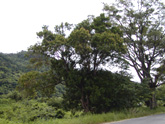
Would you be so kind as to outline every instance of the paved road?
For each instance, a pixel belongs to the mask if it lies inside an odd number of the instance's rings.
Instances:
[[[122,121],[115,122],[109,123],[103,123],[106,124],[165,124],[165,114],[158,114],[160,115],[155,115],[143,117],[131,119]]]

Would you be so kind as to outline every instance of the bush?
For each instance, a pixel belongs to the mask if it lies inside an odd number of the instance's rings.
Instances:
[[[59,109],[56,111],[56,116],[54,117],[59,118],[63,118],[65,114],[65,112],[63,110]]]
[[[60,97],[57,98],[54,97],[50,98],[47,102],[48,106],[51,106],[56,108],[57,109],[64,107],[62,106],[62,102],[64,100]]]
[[[0,104],[7,104],[11,102],[11,100],[6,98],[0,98]]]
[[[12,91],[7,94],[7,98],[13,99],[13,100],[17,101],[22,100],[22,95],[17,91]]]
[[[17,122],[17,121],[25,123],[37,120],[38,119],[48,120],[50,119],[63,118],[65,116],[65,112],[61,109],[57,109],[53,107],[49,106],[45,103],[40,103],[35,101],[37,100],[25,100],[17,102],[12,102],[12,104],[9,103],[5,108],[6,109],[0,108],[0,118],[3,118],[9,121],[11,120]]]

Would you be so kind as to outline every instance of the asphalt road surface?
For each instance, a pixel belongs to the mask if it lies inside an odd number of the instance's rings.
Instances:
[[[143,117],[131,119],[121,121],[108,123],[103,123],[106,124],[165,124],[165,114],[158,114],[160,115],[155,115]]]

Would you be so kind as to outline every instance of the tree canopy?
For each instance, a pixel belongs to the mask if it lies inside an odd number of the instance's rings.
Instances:
[[[111,63],[119,61],[121,54],[124,54],[126,51],[121,37],[123,32],[116,26],[111,25],[109,17],[105,17],[104,13],[99,15],[101,16],[95,17],[91,16],[87,19],[76,25],[68,37],[67,38],[65,34],[64,29],[71,29],[71,24],[65,23],[55,27],[56,32],[54,33],[49,30],[47,26],[44,26],[42,31],[36,34],[42,39],[42,42],[33,46],[29,50],[34,54],[41,54],[40,59],[35,59],[37,60],[32,62],[37,63],[41,63],[41,59],[45,63],[48,59],[51,64],[51,68],[54,72],[54,76],[61,77],[56,80],[53,81],[59,81],[63,82],[66,86],[66,95],[70,102],[74,105],[76,104],[77,106],[81,104],[81,107],[86,111],[102,111],[100,110],[95,110],[94,107],[96,105],[96,101],[92,98],[94,97],[98,98],[97,94],[93,94],[97,90],[98,95],[102,93],[97,88],[100,83],[101,88],[107,84],[104,83],[110,83],[106,85],[114,84],[113,81],[108,82],[98,79],[99,75],[103,75],[99,72],[104,69],[102,67],[106,64],[111,65]],[[44,58],[48,58],[45,62]],[[108,88],[107,92],[111,92]],[[107,81],[110,79],[107,76]],[[111,73],[110,71],[106,73]],[[102,102],[106,99],[105,98]],[[124,86],[124,80],[123,83]]]
[[[156,70],[161,70],[164,64],[165,54],[165,34],[164,30],[165,18],[165,5],[158,0],[118,0],[116,4],[112,4],[112,5],[105,4],[104,10],[107,12],[107,15],[110,19],[114,26],[115,25],[120,26],[120,28],[123,32],[123,37],[125,45],[126,43],[127,49],[127,54],[123,55],[123,59],[127,61],[130,66],[131,66],[136,70],[137,74],[141,80],[141,82],[147,82],[149,85],[151,89],[155,90],[156,87],[160,85],[163,73],[163,71],[159,71],[158,74]],[[155,103],[152,102],[151,107],[154,106]]]

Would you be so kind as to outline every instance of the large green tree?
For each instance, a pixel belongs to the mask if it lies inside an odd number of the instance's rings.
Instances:
[[[161,84],[163,82],[161,82],[163,71],[159,71],[158,74],[156,70],[161,70],[163,67],[165,55],[165,34],[164,30],[165,30],[164,26],[165,22],[165,5],[158,0],[117,0],[117,3],[111,4],[112,5],[105,4],[104,10],[107,12],[107,15],[110,19],[113,24],[119,26],[123,32],[123,36],[124,42],[127,47],[127,52],[123,57],[128,63],[131,66],[136,70],[137,74],[142,82],[146,82],[148,83],[152,93],[152,97],[148,105],[152,108],[156,107],[156,101],[154,92],[157,86]]]
[[[95,82],[104,83],[93,78],[96,77],[98,72],[102,69],[102,65],[109,64],[114,61],[112,60],[117,60],[121,54],[125,53],[125,47],[121,38],[122,34],[118,27],[112,26],[109,21],[109,17],[104,17],[106,16],[103,14],[95,18],[91,16],[86,20],[75,26],[75,27],[67,38],[64,31],[67,29],[71,29],[71,25],[67,23],[63,23],[59,26],[55,26],[55,33],[49,31],[47,26],[44,26],[42,31],[36,34],[42,39],[42,42],[31,47],[29,50],[35,54],[41,54],[40,59],[34,59],[40,61],[33,61],[38,63],[44,62],[46,62],[44,58],[49,58],[51,65],[51,69],[54,70],[56,76],[61,77],[61,82],[65,83],[67,92],[70,97],[70,101],[78,104],[76,105],[81,105],[85,112],[92,111],[92,93],[97,83]]]

